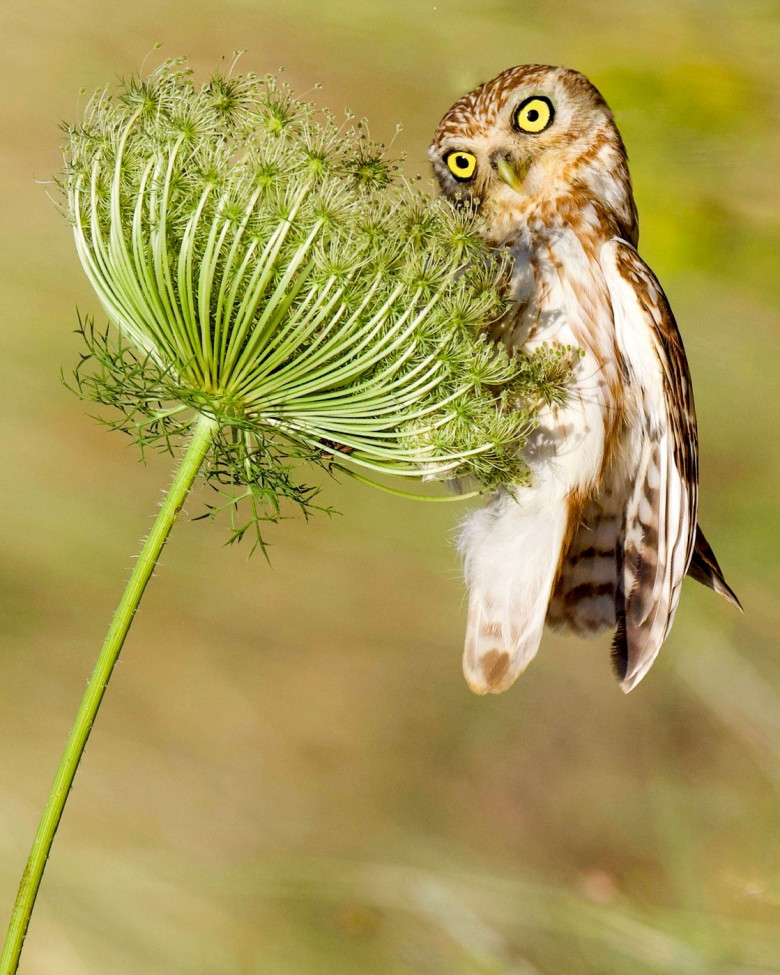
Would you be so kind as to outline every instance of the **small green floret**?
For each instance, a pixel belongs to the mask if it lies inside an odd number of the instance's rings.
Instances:
[[[308,507],[312,489],[298,484],[292,471],[301,459],[332,469],[439,479],[475,476],[486,486],[524,478],[520,451],[541,397],[562,384],[561,359],[548,353],[511,360],[482,336],[504,309],[494,284],[501,269],[481,241],[474,214],[413,190],[361,124],[338,125],[330,115],[294,98],[286,85],[269,76],[216,77],[196,88],[184,61],[173,61],[141,80],[101,90],[90,101],[82,124],[66,129],[64,192],[80,260],[120,338],[83,326],[89,350],[76,375],[81,394],[121,410],[116,426],[133,434],[143,445],[170,446],[189,432],[198,414],[216,419],[219,429],[207,474],[234,513],[238,499],[250,502],[249,520],[233,522],[237,535],[262,518],[275,517],[281,496]]]

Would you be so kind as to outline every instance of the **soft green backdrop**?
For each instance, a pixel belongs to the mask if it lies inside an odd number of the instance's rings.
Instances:
[[[60,750],[115,602],[172,464],[156,456],[144,467],[121,438],[98,427],[58,380],[76,358],[75,309],[100,312],[79,268],[68,230],[42,185],[59,166],[58,121],[77,119],[88,90],[137,70],[157,40],[165,46],[146,63],[186,52],[203,75],[247,47],[241,68],[262,72],[285,64],[291,84],[333,107],[368,115],[374,136],[390,139],[399,120],[410,171],[427,172],[424,149],[443,112],[462,91],[515,63],[565,63],[585,71],[613,104],[630,153],[642,225],[642,253],[662,279],[682,327],[696,388],[702,449],[701,521],[747,611],[742,618],[709,592],[688,582],[673,634],[648,679],[625,699],[610,674],[607,643],[545,638],[539,658],[509,694],[482,700],[469,695],[459,671],[464,597],[451,535],[461,507],[416,505],[348,485],[325,487],[341,516],[283,523],[270,531],[272,566],[224,544],[225,527],[181,521],[150,590],[109,691],[55,845],[21,966],[25,975],[305,975],[712,973],[740,975],[780,972],[780,630],[777,400],[780,213],[780,8],[776,2],[436,0],[286,0],[162,0],[133,2],[6,0],[0,8],[2,46],[0,223],[3,308],[0,377],[3,513],[0,528],[0,913],[5,920]]]

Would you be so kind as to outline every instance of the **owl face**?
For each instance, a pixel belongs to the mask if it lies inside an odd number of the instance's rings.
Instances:
[[[598,91],[582,74],[562,67],[530,65],[511,68],[459,99],[442,119],[428,152],[442,191],[450,198],[472,200],[484,214],[487,238],[499,239],[528,211],[545,203],[568,202],[568,208],[593,202],[603,211],[617,213],[621,220],[631,222],[634,213],[625,152],[610,109]]]

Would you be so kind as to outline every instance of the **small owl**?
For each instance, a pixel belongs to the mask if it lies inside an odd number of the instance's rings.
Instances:
[[[496,492],[486,507],[467,517],[460,540],[470,594],[464,660],[466,680],[476,693],[501,692],[511,685],[536,654],[545,622],[585,635],[613,628],[613,663],[623,691],[629,692],[647,673],[671,627],[686,573],[738,605],[697,522],[698,442],[690,375],[680,334],[662,288],[637,251],[638,225],[624,145],[604,98],[582,74],[562,67],[526,65],[509,69],[458,100],[442,119],[428,153],[444,194],[477,206],[488,242],[511,256],[507,285],[513,304],[496,327],[494,338],[512,351],[558,342],[581,350],[566,403],[546,407],[524,453],[531,472],[530,485]]]

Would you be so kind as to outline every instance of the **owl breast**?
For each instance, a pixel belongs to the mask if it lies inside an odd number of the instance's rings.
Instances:
[[[547,477],[551,471],[560,476],[567,464],[577,464],[576,481],[581,487],[580,509],[598,492],[605,471],[621,448],[626,406],[626,379],[622,370],[608,290],[598,260],[598,240],[584,240],[574,229],[563,227],[534,232],[525,225],[510,235],[503,244],[514,258],[509,283],[514,306],[497,325],[493,336],[511,351],[532,351],[542,346],[555,344],[580,350],[564,405],[551,404],[540,410],[538,427],[526,449],[526,458],[536,479]]]
[[[610,299],[598,259],[596,241],[583,240],[572,229],[558,228],[548,233],[534,233],[525,228],[509,236],[504,245],[512,252],[511,293],[515,304],[495,335],[511,349],[531,351],[546,343],[581,349],[565,405],[549,405],[541,410],[538,426],[526,447],[526,457],[537,484],[556,478],[579,485],[569,502],[569,518],[547,617],[548,623],[587,635],[615,625],[615,599],[618,570],[618,551],[636,449],[633,426],[630,422],[632,393],[621,365]]]

